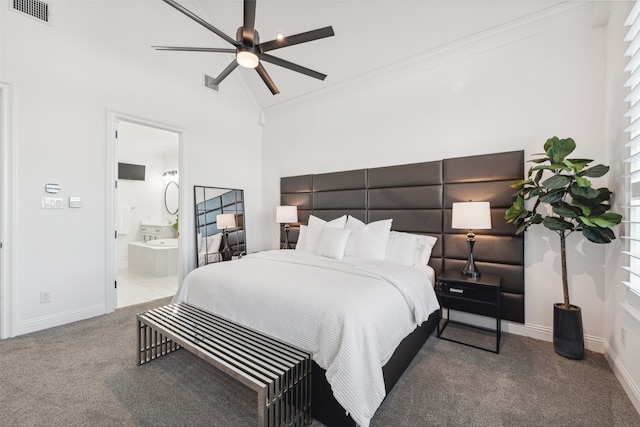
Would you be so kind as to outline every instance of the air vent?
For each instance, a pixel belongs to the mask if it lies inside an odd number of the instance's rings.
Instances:
[[[38,0],[13,0],[13,9],[17,11],[21,12],[34,18],[44,22],[49,23],[49,6],[48,4]]]

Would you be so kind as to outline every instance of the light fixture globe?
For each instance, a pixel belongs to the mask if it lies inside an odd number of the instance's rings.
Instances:
[[[250,68],[255,69],[259,63],[259,59],[258,55],[253,52],[246,50],[241,50],[236,53],[236,60],[239,65],[245,68]]]

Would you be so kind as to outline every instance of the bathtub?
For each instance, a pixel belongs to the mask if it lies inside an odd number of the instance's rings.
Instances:
[[[178,271],[178,238],[168,238],[166,239],[159,239],[146,242],[132,242],[128,244],[128,268],[137,271],[158,277],[163,277],[177,275]]]
[[[176,238],[166,238],[165,239],[161,239],[146,241],[146,245],[151,246],[155,246],[168,247],[166,248],[173,247],[178,247],[178,241],[180,241]]]

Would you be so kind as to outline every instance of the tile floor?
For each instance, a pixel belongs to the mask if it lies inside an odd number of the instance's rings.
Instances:
[[[169,296],[173,296],[177,291],[178,287],[178,275],[163,277],[155,277],[151,275],[133,270],[129,270],[126,263],[122,265],[118,265],[117,284],[117,308],[141,303]]]

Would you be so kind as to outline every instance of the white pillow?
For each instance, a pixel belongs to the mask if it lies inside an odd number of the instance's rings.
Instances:
[[[200,249],[200,253],[207,253],[211,254],[219,251],[222,239],[222,233],[217,233],[206,237],[206,244],[204,241]]]
[[[306,238],[307,226],[305,225],[300,225],[299,234],[297,242],[295,248],[297,250],[305,250],[306,246]]]
[[[324,229],[326,227],[343,229],[347,220],[346,214],[338,218],[328,222],[312,215],[309,216],[308,227],[306,233],[306,242],[304,250],[316,253],[319,247]]]
[[[391,230],[386,250],[385,260],[412,267],[415,265],[418,243],[418,236],[414,234],[394,231]]]
[[[349,240],[350,230],[346,229],[329,227],[325,227],[318,250],[318,254],[322,256],[333,258],[340,260],[343,259],[346,246]]]
[[[370,223],[366,225],[350,215],[344,228],[351,230],[351,234],[349,237],[349,241],[345,250],[345,256],[357,256],[384,260],[391,227],[392,223],[392,219],[381,220]]]
[[[426,235],[417,235],[417,243],[416,254],[414,262],[414,267],[421,266],[426,266],[428,263],[431,255],[432,249],[437,242],[437,238],[432,236]]]
[[[197,241],[197,248],[198,252],[200,252],[202,247],[203,241],[203,237],[201,233],[199,232],[198,231],[196,239]]]

